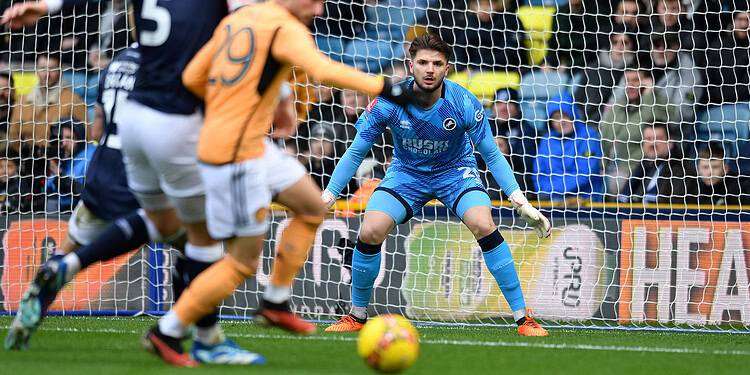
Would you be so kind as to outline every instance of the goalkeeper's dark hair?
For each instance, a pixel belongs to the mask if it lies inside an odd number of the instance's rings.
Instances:
[[[411,43],[409,49],[410,57],[413,59],[419,50],[431,50],[439,52],[445,56],[446,60],[450,61],[452,56],[452,49],[438,34],[429,33],[424,35],[416,37]]]

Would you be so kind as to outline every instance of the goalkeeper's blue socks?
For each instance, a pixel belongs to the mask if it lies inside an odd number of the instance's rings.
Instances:
[[[519,278],[515,268],[512,255],[509,247],[502,236],[496,229],[494,232],[478,240],[478,242],[482,250],[484,259],[487,266],[497,283],[510,307],[513,312],[514,320],[523,323],[526,314],[524,297],[521,287]]]
[[[351,291],[352,297],[352,315],[360,319],[366,319],[367,315],[366,310],[372,295],[375,280],[380,270],[381,256],[381,244],[374,245],[364,243],[359,239],[354,251],[352,261],[352,287]]]

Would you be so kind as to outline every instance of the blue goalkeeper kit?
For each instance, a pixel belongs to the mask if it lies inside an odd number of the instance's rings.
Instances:
[[[358,133],[335,169],[330,182],[326,189],[336,196],[342,191],[374,143],[388,127],[392,135],[394,146],[394,156],[383,180],[370,198],[366,210],[384,212],[397,223],[406,222],[430,200],[438,199],[456,215],[461,218],[470,207],[491,205],[490,200],[479,176],[474,148],[479,152],[503,191],[508,195],[519,189],[510,166],[495,144],[483,107],[476,97],[458,84],[445,79],[441,96],[434,105],[427,109],[412,105],[401,107],[379,97],[371,103],[356,124]],[[479,240],[488,266],[500,285],[513,311],[522,310],[525,306],[510,252],[499,233],[499,231]],[[352,300],[355,307],[367,306],[380,262],[380,244],[368,244],[358,241],[353,258]]]

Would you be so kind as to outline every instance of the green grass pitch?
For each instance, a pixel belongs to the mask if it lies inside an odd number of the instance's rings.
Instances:
[[[750,363],[750,335],[728,334],[702,334],[551,329],[549,338],[520,338],[509,328],[471,327],[420,327],[421,353],[416,365],[407,374],[625,374],[746,374]],[[148,318],[89,318],[49,317],[32,339],[31,349],[21,352],[0,351],[0,374],[71,375],[94,374],[247,374],[361,374],[370,372],[356,353],[356,336],[319,334],[311,337],[297,337],[242,321],[224,321],[225,332],[242,346],[262,353],[267,357],[268,365],[256,367],[206,366],[195,369],[172,369],[140,348],[139,337],[155,320]],[[10,322],[10,317],[0,317],[3,337]]]

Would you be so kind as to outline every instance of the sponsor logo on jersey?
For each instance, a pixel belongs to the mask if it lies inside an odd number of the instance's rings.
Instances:
[[[400,123],[400,127],[404,129],[411,129],[411,123],[409,121],[405,120],[401,120]]]
[[[402,138],[402,144],[403,148],[410,152],[425,155],[430,155],[439,153],[448,150],[449,144],[449,140],[427,140],[415,138]]]
[[[474,118],[476,122],[481,122],[484,118],[484,110],[482,109],[477,109],[479,110],[475,111]]]
[[[443,122],[443,128],[446,130],[450,131],[456,128],[457,124],[456,120],[452,118],[448,117],[450,118],[446,118]]]
[[[378,100],[376,96],[376,98],[370,102],[366,108],[367,112],[371,112],[377,103]]]

